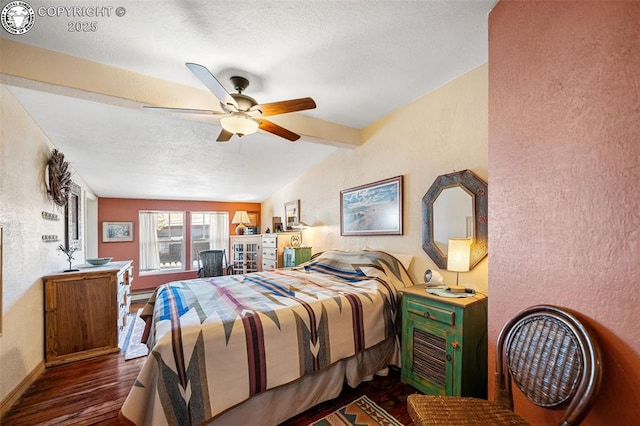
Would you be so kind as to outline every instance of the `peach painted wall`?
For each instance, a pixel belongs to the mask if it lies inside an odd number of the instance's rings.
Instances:
[[[489,171],[490,179],[489,224],[489,339],[494,343],[502,325],[517,312],[530,305],[542,303],[554,304],[575,310],[594,329],[603,351],[605,373],[599,398],[584,423],[588,425],[636,425],[640,416],[640,331],[637,312],[640,305],[640,198],[638,191],[640,174],[640,2],[574,2],[500,1],[489,15]],[[557,413],[547,414],[517,397],[515,409],[533,424],[555,424]],[[490,367],[492,372],[495,353],[491,344]],[[490,374],[490,396],[495,382]]]
[[[229,211],[229,225],[230,233],[234,235],[235,225],[230,224],[235,210],[243,210],[260,212],[260,203],[241,203],[189,201],[157,200],[98,198],[99,241],[98,246],[98,257],[112,256],[116,260],[134,260],[134,278],[131,291],[139,291],[153,289],[160,285],[170,281],[195,278],[197,271],[190,271],[155,275],[139,276],[139,261],[138,215],[140,210],[162,210],[193,211]],[[103,221],[113,221],[134,222],[134,242],[102,242],[102,225]],[[186,244],[187,260],[189,257],[189,244]],[[189,232],[187,228],[186,241],[189,241]]]

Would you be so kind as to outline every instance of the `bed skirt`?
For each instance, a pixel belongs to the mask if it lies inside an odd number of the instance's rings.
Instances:
[[[262,393],[221,414],[207,424],[213,426],[235,426],[239,425],[274,426],[318,404],[336,397],[340,394],[345,382],[351,387],[355,387],[389,365],[400,366],[400,351],[398,339],[393,337],[353,357],[337,362],[326,369],[303,377],[296,381]]]

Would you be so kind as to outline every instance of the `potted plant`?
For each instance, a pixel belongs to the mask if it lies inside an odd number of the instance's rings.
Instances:
[[[72,266],[72,261],[74,260],[73,253],[79,249],[72,247],[67,248],[62,244],[60,244],[57,249],[58,250],[62,252],[67,256],[67,260],[69,263],[69,269],[63,271],[66,272],[79,271],[79,269],[73,269]]]

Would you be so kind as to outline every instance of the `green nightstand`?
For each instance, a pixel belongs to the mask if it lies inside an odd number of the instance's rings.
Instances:
[[[285,268],[289,267],[293,267],[308,261],[311,257],[311,247],[285,247],[283,255],[283,265]]]
[[[401,380],[426,394],[487,398],[487,297],[480,294],[465,298],[450,298],[433,295],[426,292],[425,286],[415,286],[402,290],[402,359]]]

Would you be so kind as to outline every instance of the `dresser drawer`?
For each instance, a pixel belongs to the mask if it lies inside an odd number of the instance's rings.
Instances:
[[[276,260],[277,256],[277,252],[276,249],[266,249],[262,251],[262,256],[263,260]]]
[[[452,326],[455,326],[455,311],[444,308],[441,308],[425,304],[418,300],[410,298],[406,299],[408,313],[417,315],[424,319],[438,322]]]
[[[277,237],[275,236],[265,236],[263,235],[262,239],[262,243],[263,247],[277,248]]]
[[[264,260],[263,258],[262,266],[262,270],[269,270],[276,269],[277,265],[275,260]]]

